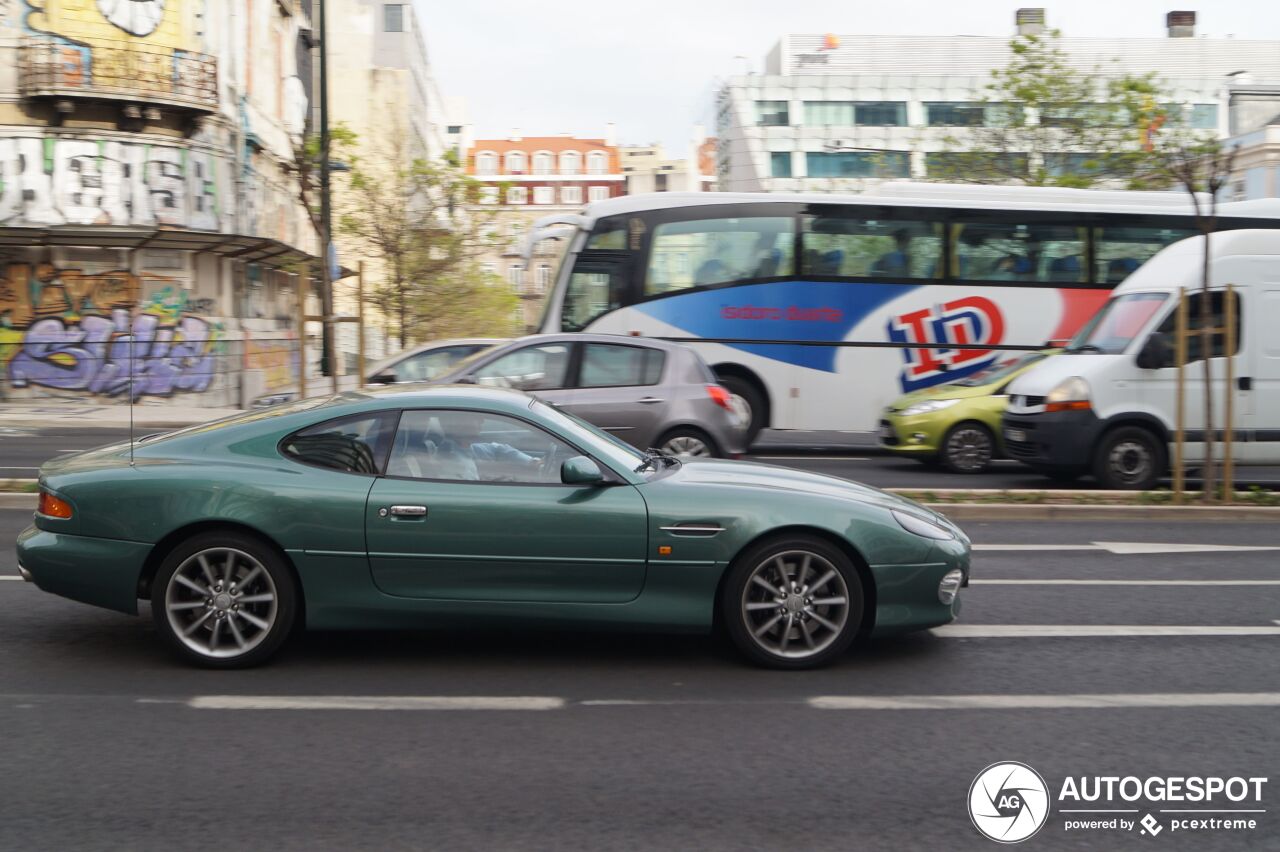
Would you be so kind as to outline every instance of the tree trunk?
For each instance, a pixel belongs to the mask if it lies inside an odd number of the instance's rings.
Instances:
[[[1215,487],[1213,394],[1212,371],[1213,316],[1210,300],[1210,241],[1213,226],[1211,222],[1203,222],[1204,247],[1202,273],[1202,295],[1200,315],[1200,353],[1202,358],[1204,405],[1204,461],[1202,471],[1203,500],[1207,503],[1216,499]]]

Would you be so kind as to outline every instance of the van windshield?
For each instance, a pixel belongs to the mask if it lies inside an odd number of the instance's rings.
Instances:
[[[1135,293],[1115,297],[1106,302],[1096,315],[1073,338],[1065,351],[1069,353],[1092,353],[1115,354],[1122,353],[1146,325],[1167,299],[1167,294],[1157,293]]]

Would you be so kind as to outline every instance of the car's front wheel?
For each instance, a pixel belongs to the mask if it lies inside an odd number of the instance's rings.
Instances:
[[[217,668],[238,668],[260,664],[274,654],[288,637],[297,618],[298,592],[292,575],[278,552],[252,536],[230,530],[201,533],[180,544],[165,557],[152,583],[152,613],[158,631],[182,658],[200,665]]]
[[[722,588],[720,603],[722,622],[738,651],[755,663],[772,668],[791,669],[813,668],[828,664],[847,649],[858,633],[863,617],[863,590],[856,568],[842,551],[817,537],[789,536],[757,544],[736,559]]]
[[[952,472],[969,474],[980,473],[988,467],[995,454],[995,438],[988,428],[977,422],[967,421],[950,428],[943,440],[940,458],[945,467]]]

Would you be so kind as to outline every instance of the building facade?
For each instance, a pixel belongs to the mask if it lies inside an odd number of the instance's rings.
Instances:
[[[711,191],[715,190],[714,153],[716,139],[707,137],[700,127],[695,127],[688,155],[683,158],[669,158],[661,145],[657,143],[647,145],[624,145],[619,148],[621,167],[626,181],[625,194],[636,194],[648,192],[690,192]]]
[[[520,252],[535,220],[555,212],[581,208],[584,204],[625,195],[627,182],[611,124],[604,138],[580,138],[569,135],[525,137],[517,133],[505,139],[480,139],[471,141],[466,150],[466,172],[482,184],[481,204],[500,209],[493,223],[502,247],[481,259],[481,266],[487,273],[504,277],[521,296],[520,321],[529,330],[536,325],[546,293],[550,288],[563,246],[550,242],[541,243],[527,270]]]
[[[992,70],[1006,65],[1011,57],[1009,37],[945,36],[785,35],[765,58],[764,73],[733,76],[716,94],[719,188],[726,191],[857,191],[872,182],[887,179],[929,179],[932,163],[941,164],[952,139],[963,141],[973,125],[986,120],[976,102],[981,101]],[[1170,13],[1166,38],[1061,38],[1061,46],[1074,66],[1107,74],[1155,74],[1171,92],[1189,125],[1224,138],[1237,131],[1238,115],[1247,105],[1242,75],[1252,84],[1280,82],[1280,41],[1194,38],[1194,13]],[[1019,11],[1019,31],[1030,33],[1044,30],[1044,9]]]
[[[266,390],[297,381],[297,304],[308,285],[307,270],[318,249],[316,234],[300,202],[292,164],[305,127],[310,91],[310,20],[303,5],[287,0],[133,0],[123,3],[70,0],[12,0],[0,4],[0,389],[8,400],[59,396],[103,400],[133,397],[180,400],[186,404],[236,405]]]

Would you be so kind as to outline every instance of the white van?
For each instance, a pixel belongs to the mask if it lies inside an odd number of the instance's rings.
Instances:
[[[1012,382],[1003,427],[1007,454],[1054,478],[1071,479],[1090,472],[1106,488],[1150,489],[1168,469],[1176,423],[1176,373],[1173,344],[1178,290],[1188,290],[1189,330],[1200,328],[1203,237],[1194,237],[1169,245],[1127,278],[1071,342],[1063,356],[1047,359]],[[1232,283],[1238,304],[1232,388],[1226,388],[1225,335],[1215,335],[1210,353],[1215,441],[1222,441],[1226,393],[1233,394],[1234,459],[1243,464],[1280,464],[1280,230],[1236,230],[1211,236],[1210,304],[1213,327],[1222,328],[1226,282]],[[1203,462],[1205,433],[1203,359],[1199,335],[1189,337],[1185,384],[1186,461]]]

